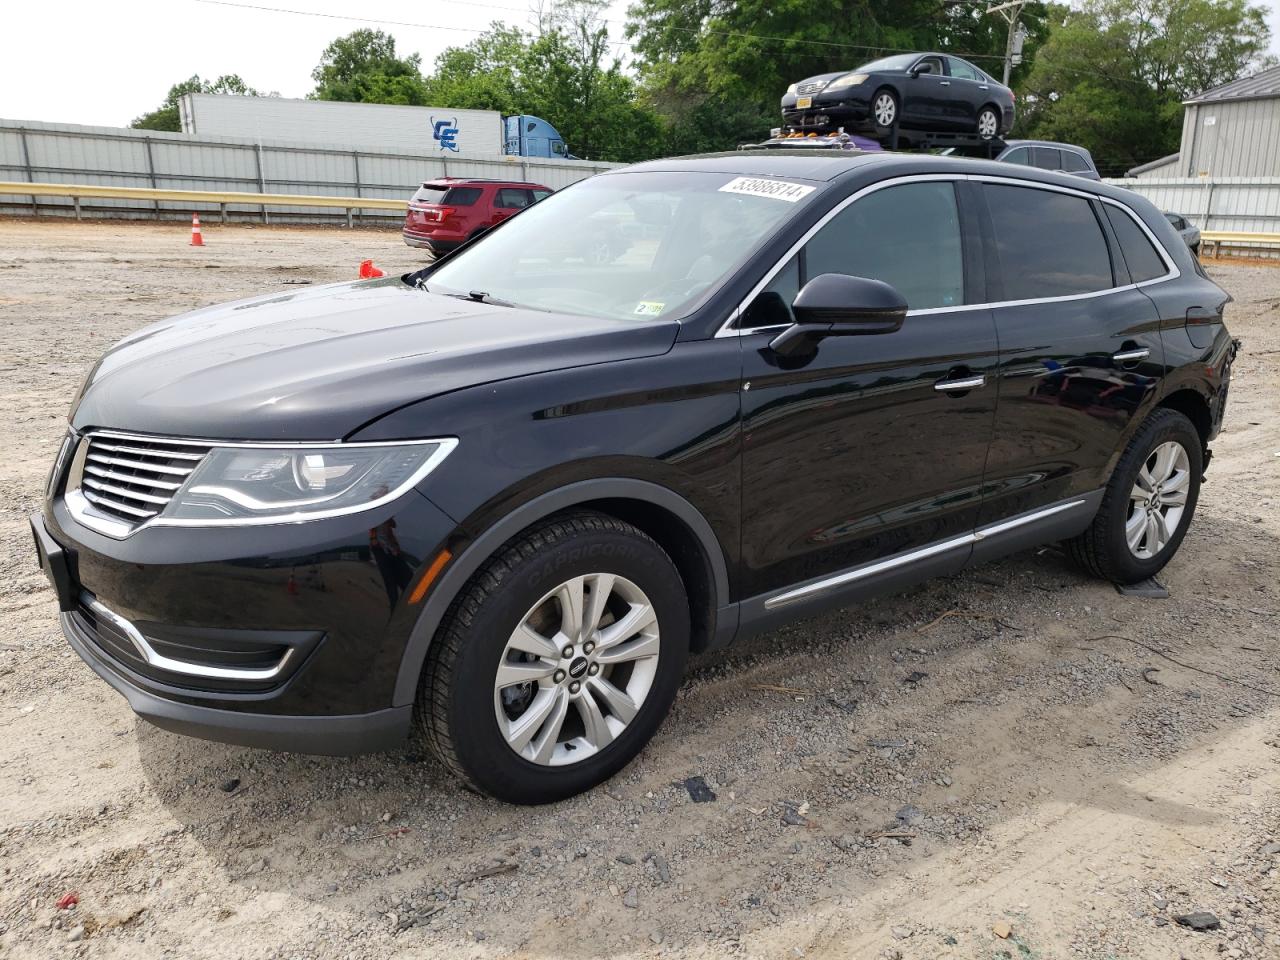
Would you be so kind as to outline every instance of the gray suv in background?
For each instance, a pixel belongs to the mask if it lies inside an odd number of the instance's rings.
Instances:
[[[997,161],[1047,170],[1064,172],[1095,181],[1101,178],[1089,151],[1077,145],[1037,140],[1007,140],[1005,149],[995,157]]]

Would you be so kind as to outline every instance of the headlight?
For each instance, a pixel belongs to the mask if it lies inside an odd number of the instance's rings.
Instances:
[[[793,83],[786,89],[786,94],[795,94],[797,91],[797,83]]]
[[[457,445],[455,438],[378,444],[339,443],[274,447],[252,445],[216,446],[203,458],[155,522],[162,524],[200,526],[292,522],[353,513],[377,507],[404,494],[437,466]]]
[[[861,84],[868,79],[868,75],[855,73],[846,75],[838,78],[833,81],[827,86],[826,90],[833,90],[844,89]]]

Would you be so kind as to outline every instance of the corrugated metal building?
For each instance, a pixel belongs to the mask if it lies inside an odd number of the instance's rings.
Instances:
[[[1184,102],[1184,122],[1179,153],[1130,170],[1127,176],[1137,178],[1222,177],[1280,177],[1280,67],[1274,67],[1204,92]]]

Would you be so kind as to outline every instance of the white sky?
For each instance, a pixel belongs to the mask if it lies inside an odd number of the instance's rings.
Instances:
[[[171,85],[196,73],[207,79],[235,72],[259,90],[300,98],[312,89],[310,74],[326,44],[336,37],[366,25],[392,33],[402,54],[420,52],[427,67],[445,47],[466,43],[495,19],[527,27],[536,0],[245,0],[246,4],[331,15],[325,17],[247,9],[193,0],[8,0],[0,17],[0,118],[124,126],[134,117],[157,106]],[[608,14],[611,36],[621,40],[627,0],[613,0]],[[1280,2],[1269,3],[1274,50],[1280,50]],[[402,23],[364,23],[344,16]]]

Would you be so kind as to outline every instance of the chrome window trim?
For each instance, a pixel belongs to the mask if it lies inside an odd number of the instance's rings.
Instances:
[[[971,545],[991,537],[1084,505],[1088,501],[1083,498],[1051,506],[977,529],[971,533],[930,544],[924,547],[858,566],[818,581],[790,589],[770,597],[764,601],[765,610],[771,610],[820,595],[838,587],[910,564],[958,548]]]
[[[1182,272],[1158,238],[1127,204],[1112,198],[1062,185],[1039,182],[1018,177],[983,174],[938,173],[909,175],[887,179],[865,187],[841,201],[812,226],[767,272],[715,333],[714,338],[744,336],[783,328],[788,325],[774,325],[750,328],[740,328],[733,326],[754,300],[809,241],[838,214],[861,198],[882,189],[912,183],[947,181],[954,182],[967,181],[1045,190],[1097,201],[1117,207],[1134,220],[1158,252],[1168,271],[1165,275],[1137,283],[1131,283],[1084,293],[1017,300],[995,301],[946,307],[924,308],[908,311],[907,317],[980,309],[1000,309],[1010,307],[1084,300],[1159,284],[1180,277]]]
[[[263,682],[273,680],[279,676],[291,660],[294,653],[294,648],[287,648],[275,666],[264,668],[235,668],[196,664],[186,661],[170,658],[158,653],[133,623],[110,609],[86,591],[81,593],[79,600],[96,615],[109,621],[122,632],[144,660],[152,667],[179,675],[222,680],[237,680],[249,682]],[[72,613],[62,613],[61,617],[69,621]]]
[[[406,494],[435,469],[458,445],[458,438],[446,437],[378,442],[304,441],[225,441],[167,437],[107,430],[95,430],[82,435],[79,442],[85,445],[95,438],[103,438],[206,448],[210,450],[221,448],[242,449],[356,449],[435,444],[439,447],[412,475],[385,496],[362,504],[357,508],[342,508],[313,511],[302,511],[270,516],[217,519],[186,519],[166,517],[160,514],[135,525],[93,513],[91,507],[78,488],[65,491],[63,501],[74,519],[83,526],[114,539],[124,539],[148,527],[222,528],[291,524],[354,515],[383,506]],[[170,503],[184,490],[196,474],[194,469],[181,488],[173,493]]]

